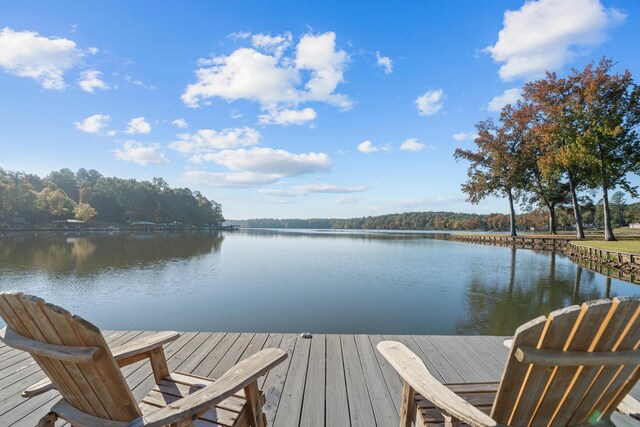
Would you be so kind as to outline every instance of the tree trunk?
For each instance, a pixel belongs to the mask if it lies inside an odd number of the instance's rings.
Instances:
[[[510,207],[510,235],[513,237],[517,236],[516,229],[516,224],[515,213],[513,196],[510,188],[508,191],[508,196]]]
[[[580,208],[578,201],[575,180],[571,172],[568,172],[568,178],[570,189],[573,207],[576,226],[576,237],[579,239],[583,239],[585,238]]]
[[[549,234],[555,235],[557,232],[556,220],[555,205],[550,203],[547,207],[548,207],[549,227]]]
[[[603,193],[603,202],[604,218],[605,236],[605,240],[610,241],[617,241],[613,233],[611,222],[611,216],[608,197],[608,185],[606,173],[605,169],[603,165],[601,165],[601,177]]]
[[[578,263],[576,273],[574,280],[574,284],[572,297],[574,305],[576,302],[577,304],[578,299],[580,284],[582,272],[582,268]]]
[[[509,292],[509,293],[510,298],[513,294],[513,290],[515,282],[516,260],[516,247],[512,245],[511,250],[511,266],[510,271]]]

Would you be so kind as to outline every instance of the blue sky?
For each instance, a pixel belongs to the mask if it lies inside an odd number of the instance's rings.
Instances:
[[[466,178],[466,165],[452,159],[456,147],[471,147],[475,122],[495,114],[502,104],[517,99],[519,86],[548,69],[564,74],[606,54],[639,77],[640,2],[605,0],[467,1],[364,2],[204,1],[178,2],[0,2],[0,168],[43,174],[62,168],[95,168],[105,175],[141,179],[163,177],[173,186],[188,186],[223,204],[226,218],[285,217],[348,217],[421,210],[444,210],[486,213],[507,211],[506,201],[493,198],[475,206],[465,202],[459,186]]]

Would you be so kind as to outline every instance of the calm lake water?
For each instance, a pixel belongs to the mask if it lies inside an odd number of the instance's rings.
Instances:
[[[432,233],[244,230],[230,233],[129,233],[66,235],[49,233],[29,233],[0,236],[0,290],[19,290],[40,296],[86,318],[102,328],[123,329],[255,332],[299,332],[393,334],[476,334],[511,335],[521,323],[561,307],[607,296],[640,295],[640,287],[583,269],[563,255],[549,252],[469,244],[445,240],[445,235]]]

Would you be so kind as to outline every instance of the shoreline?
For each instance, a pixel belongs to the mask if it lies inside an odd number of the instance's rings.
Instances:
[[[571,260],[588,269],[635,284],[640,284],[640,254],[596,248],[580,244],[580,239],[561,236],[540,237],[536,236],[511,236],[472,234],[448,234],[451,241],[498,246],[507,246],[525,249],[554,251],[565,253]]]

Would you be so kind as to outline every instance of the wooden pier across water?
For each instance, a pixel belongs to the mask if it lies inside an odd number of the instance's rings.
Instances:
[[[397,374],[375,349],[377,343],[383,340],[394,340],[402,342],[423,359],[426,365],[441,381],[452,383],[499,381],[508,351],[502,344],[504,337],[475,336],[373,335],[315,335],[309,340],[293,334],[199,332],[185,332],[177,340],[164,347],[170,369],[216,378],[236,363],[263,348],[278,347],[288,350],[289,358],[260,380],[259,386],[266,392],[265,413],[270,427],[302,426],[368,427],[398,426],[402,383]],[[57,392],[53,391],[28,399],[21,398],[20,391],[43,378],[44,374],[27,354],[0,344],[0,426],[34,426],[58,398]],[[153,385],[153,378],[149,363],[145,361],[123,368],[123,372],[137,399],[143,398]],[[110,345],[120,345],[149,333],[142,331],[105,331],[105,336]],[[617,425],[640,425],[637,421],[621,416],[616,418]],[[633,394],[636,398],[640,397],[640,391],[637,386]]]

